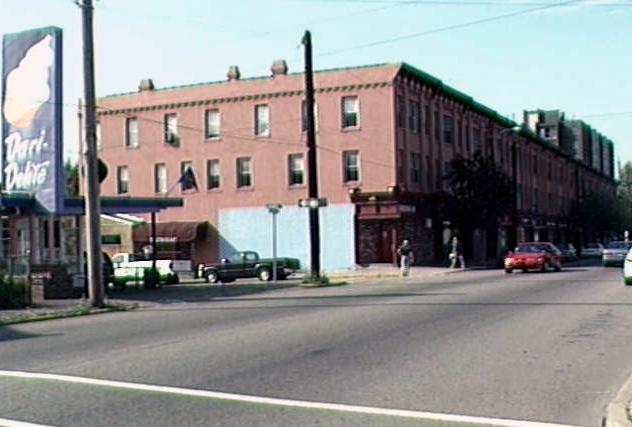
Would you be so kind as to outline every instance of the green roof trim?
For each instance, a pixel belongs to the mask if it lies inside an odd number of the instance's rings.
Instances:
[[[496,111],[478,102],[472,97],[460,91],[445,84],[439,79],[404,62],[399,63],[400,71],[417,78],[423,81],[433,87],[437,90],[467,106],[473,111],[492,120],[501,126],[506,127],[515,127],[519,124],[500,114]]]

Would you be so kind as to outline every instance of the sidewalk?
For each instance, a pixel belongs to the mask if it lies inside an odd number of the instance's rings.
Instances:
[[[321,274],[331,279],[338,280],[342,279],[350,281],[355,281],[359,280],[398,277],[400,276],[400,271],[398,267],[391,264],[372,264],[365,267],[361,266],[357,266],[352,270],[342,270],[329,272],[325,271]],[[432,266],[411,266],[409,272],[409,277],[417,277],[432,276],[470,270],[469,268],[464,270],[460,268],[452,269],[446,267]]]

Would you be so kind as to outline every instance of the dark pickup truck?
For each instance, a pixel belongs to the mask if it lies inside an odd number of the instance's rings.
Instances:
[[[273,279],[273,270],[276,266],[276,275],[277,279],[283,280],[300,269],[300,261],[296,258],[285,257],[271,258],[260,258],[257,252],[251,251],[241,251],[233,254],[229,257],[222,260],[221,264],[202,265],[201,270],[201,274],[208,283],[229,282],[242,278],[252,278],[256,277],[263,281],[268,281]]]

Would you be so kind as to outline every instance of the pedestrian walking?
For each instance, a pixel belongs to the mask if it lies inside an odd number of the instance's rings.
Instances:
[[[413,255],[412,248],[408,240],[404,240],[397,250],[400,260],[400,272],[402,277],[408,277],[409,275],[410,265],[412,261]]]
[[[458,260],[460,268],[465,268],[465,262],[463,252],[462,244],[458,237],[454,236],[450,244],[450,250],[449,254],[450,268],[455,268]]]

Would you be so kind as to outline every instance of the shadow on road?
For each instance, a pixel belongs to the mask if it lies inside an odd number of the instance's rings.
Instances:
[[[256,294],[269,291],[283,289],[298,286],[299,282],[287,280],[282,283],[241,283],[235,282],[227,284],[209,284],[204,282],[196,283],[187,283],[176,285],[165,286],[155,289],[146,289],[142,286],[136,287],[127,287],[123,290],[109,290],[108,294],[109,298],[121,301],[144,301],[158,303],[167,303],[176,300],[183,302],[194,302],[207,301],[217,298]]]

